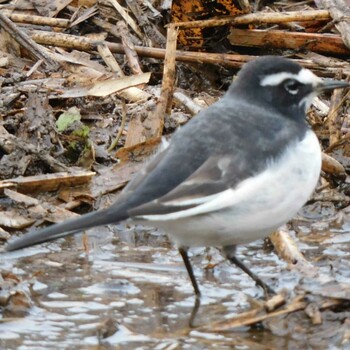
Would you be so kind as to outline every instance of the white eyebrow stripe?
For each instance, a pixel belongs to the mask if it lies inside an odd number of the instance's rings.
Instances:
[[[304,68],[300,70],[298,74],[294,74],[286,72],[282,72],[265,76],[261,81],[260,84],[262,86],[276,86],[280,84],[282,82],[287,79],[294,79],[298,81],[302,84],[311,84],[312,86],[316,86],[322,82],[322,80],[309,70]]]

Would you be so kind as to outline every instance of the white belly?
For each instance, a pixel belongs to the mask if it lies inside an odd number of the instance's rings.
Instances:
[[[271,163],[269,169],[252,178],[248,178],[235,188],[223,192],[204,205],[184,211],[178,216],[171,214],[166,220],[146,222],[162,229],[180,246],[220,246],[247,243],[264,237],[292,218],[308,199],[315,187],[319,177],[321,165],[321,152],[317,138],[312,131],[308,131],[304,139],[296,145],[289,148],[277,162]]]

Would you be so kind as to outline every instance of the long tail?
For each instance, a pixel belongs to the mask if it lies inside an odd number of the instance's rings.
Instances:
[[[108,209],[92,212],[79,217],[56,224],[35,232],[31,232],[16,240],[8,244],[5,249],[8,251],[12,251],[49,241],[59,238],[75,234],[82,230],[98,226],[119,222],[127,218],[125,214],[118,215],[118,211]]]

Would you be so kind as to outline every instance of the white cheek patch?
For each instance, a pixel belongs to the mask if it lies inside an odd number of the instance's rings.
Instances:
[[[308,109],[311,105],[314,99],[317,95],[317,93],[312,93],[302,99],[299,104],[299,107],[304,108],[305,111],[309,110]]]
[[[298,74],[294,74],[286,72],[282,72],[269,75],[263,77],[259,84],[262,86],[277,86],[285,80],[288,79],[293,79],[298,81],[302,84],[315,86],[319,85],[322,81],[322,80],[309,70],[304,68],[300,70]]]

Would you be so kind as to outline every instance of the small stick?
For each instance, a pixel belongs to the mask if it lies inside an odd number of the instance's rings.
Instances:
[[[124,77],[125,75],[123,71],[118,63],[110,50],[106,44],[102,43],[98,45],[97,44],[97,49],[100,55],[106,64],[111,70],[113,72],[119,77]]]
[[[12,36],[14,40],[27,50],[34,56],[36,60],[43,60],[48,68],[52,70],[57,70],[61,66],[57,62],[53,60],[50,56],[45,53],[45,50],[24,32],[17,27],[10,19],[0,12],[0,27],[1,27]]]
[[[135,47],[128,35],[129,33],[127,27],[123,21],[119,21],[117,24],[117,28],[119,32],[119,34],[122,40],[123,48],[124,46],[124,51],[130,67],[133,74],[139,74],[143,73],[140,65],[138,60],[138,56],[135,50]]]
[[[126,122],[126,118],[127,114],[126,105],[124,100],[122,100],[122,118],[120,128],[117,135],[114,140],[111,144],[107,151],[110,152],[115,148],[123,132]]]
[[[164,64],[163,79],[162,83],[160,100],[164,100],[165,107],[164,112],[169,113],[171,109],[172,100],[173,96],[175,82],[176,54],[177,39],[178,31],[175,26],[169,26],[168,29],[167,37],[166,54],[164,60]]]
[[[155,107],[147,112],[146,119],[142,122],[139,115],[130,122],[134,124],[132,128],[130,123],[129,125],[129,129],[125,143],[125,147],[130,147],[142,142],[153,140],[159,140],[162,135],[164,124],[164,117],[171,107],[173,91],[175,82],[175,57],[177,41],[177,29],[173,26],[168,27],[166,53],[164,63],[163,78],[160,96]],[[137,130],[136,136],[135,138],[135,130]]]
[[[268,313],[259,312],[259,309],[240,314],[236,317],[197,328],[200,330],[211,332],[217,332],[232,331],[232,329],[239,327],[252,325],[274,317],[290,314],[290,313],[305,309],[309,304],[305,301],[301,300],[304,298],[301,296],[297,296],[297,297],[284,307],[284,308]],[[327,299],[316,304],[319,309],[327,309],[341,304],[343,300],[333,299]]]
[[[29,33],[33,40],[41,44],[85,51],[90,51],[95,50],[98,45],[102,44],[102,42],[90,39],[86,37],[80,37],[68,34],[48,32],[36,30],[30,30]],[[187,62],[204,63],[220,64],[234,68],[240,68],[245,63],[255,58],[256,56],[224,54],[217,54],[197,52],[192,52],[180,51],[176,50],[176,60]],[[140,46],[135,46],[135,51],[141,56],[159,59],[164,59],[166,51],[165,49],[144,47]],[[122,44],[104,41],[111,51],[117,53],[125,53],[124,48]]]
[[[272,23],[300,22],[305,21],[327,21],[331,19],[330,15],[328,10],[311,10],[309,11],[302,11],[280,12],[270,12],[272,13],[263,12],[248,14],[240,16],[228,16],[224,18],[220,19],[215,19],[203,20],[187,22],[180,22],[174,23],[179,29],[196,28],[204,28],[220,26],[231,25],[253,24]]]
[[[36,30],[30,30],[29,33],[33,40],[40,44],[55,46],[85,51],[91,51],[96,49],[99,44],[105,43],[113,53],[124,53],[124,49],[122,44],[105,41],[98,41],[84,37],[80,37],[68,34],[47,32]],[[184,51],[176,50],[175,57],[177,61],[200,63],[218,64],[224,66],[238,69],[247,62],[257,57],[255,56],[231,54],[211,53]],[[338,72],[341,68],[344,75],[350,74],[350,71],[346,62],[344,64],[329,62],[328,67],[321,67],[309,59],[297,59],[292,60],[300,64],[304,67],[316,71],[319,76],[331,76],[335,71]],[[139,46],[135,46],[135,50],[139,56],[148,57],[159,59],[164,59],[166,50],[159,48],[152,48]]]
[[[57,18],[53,18],[41,16],[31,15],[26,13],[22,13],[12,12],[9,10],[1,10],[1,13],[7,17],[14,22],[19,23],[25,23],[29,24],[46,26],[63,28],[67,28],[70,24],[70,20],[66,19]]]
[[[42,60],[38,60],[30,69],[26,74],[27,75],[25,76],[29,78],[33,73],[37,71],[37,70],[44,61]]]
[[[193,115],[195,115],[199,113],[203,108],[197,104],[189,97],[187,95],[180,91],[175,91],[173,95],[174,99],[175,100],[180,103]]]
[[[332,94],[330,109],[328,114],[327,121],[328,128],[329,132],[329,147],[336,143],[340,141],[341,135],[340,131],[342,123],[342,117],[340,112],[339,114],[339,109],[344,101],[343,92],[341,89],[335,89]]]
[[[261,30],[231,29],[231,32],[228,36],[229,42],[233,45],[249,47],[260,47],[264,48],[268,47],[294,49],[300,50],[301,49],[305,49],[318,52],[325,52],[328,54],[343,54],[350,55],[350,50],[344,44],[342,38],[338,35],[327,34],[309,33],[290,32],[279,30]]]

